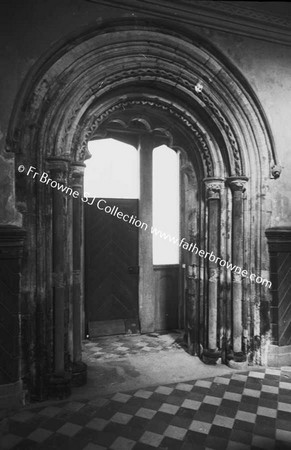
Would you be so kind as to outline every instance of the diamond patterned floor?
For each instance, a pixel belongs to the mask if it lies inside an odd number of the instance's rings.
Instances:
[[[253,369],[247,372],[239,372],[213,378],[136,390],[124,393],[117,393],[84,401],[56,402],[54,405],[23,409],[1,425],[4,432],[0,442],[0,449],[44,449],[93,450],[152,450],[156,448],[167,450],[196,450],[203,449],[226,450],[291,449],[291,368],[280,369]]]
[[[183,349],[186,351],[186,346],[183,342],[181,332],[173,332],[162,335],[154,333],[149,335],[119,335],[117,340],[116,336],[101,337],[88,341],[84,341],[83,356],[92,361],[95,359],[102,360],[120,359],[125,357],[128,355],[138,355],[155,352]]]

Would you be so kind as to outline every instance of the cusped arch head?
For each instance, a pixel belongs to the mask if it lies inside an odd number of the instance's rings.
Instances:
[[[186,140],[196,155],[197,162],[201,167],[201,177],[252,176],[256,178],[270,175],[270,168],[278,163],[269,127],[261,107],[252,89],[237,70],[215,49],[196,35],[174,32],[161,24],[151,25],[136,20],[105,24],[74,39],[54,51],[33,70],[24,87],[15,108],[8,136],[8,148],[16,152],[22,152],[33,161],[37,152],[40,163],[48,157],[59,156],[77,161],[85,159],[87,142],[98,132],[98,128],[111,117],[122,120],[123,111],[136,111],[136,119],[153,115],[160,120],[160,127],[165,128],[167,123],[173,137],[176,132],[186,136]],[[172,145],[181,145],[178,141]]]

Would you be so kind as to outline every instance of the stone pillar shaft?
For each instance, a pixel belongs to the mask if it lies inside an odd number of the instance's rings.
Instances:
[[[21,327],[20,314],[21,310],[20,305],[20,281],[21,261],[23,250],[23,245],[26,233],[24,230],[13,225],[6,225],[0,224],[0,282],[1,286],[0,305],[1,314],[0,317],[0,345],[1,351],[0,378],[0,409],[17,408],[21,406],[22,388],[20,368],[21,354]]]
[[[139,235],[139,263],[140,271],[139,294],[139,313],[141,325],[141,332],[153,332],[155,328],[155,300],[154,281],[153,260],[152,237],[151,233],[142,231]],[[139,219],[143,222],[147,223],[149,227],[152,225],[152,202],[153,198],[152,185],[152,155],[154,144],[152,136],[141,136],[139,149],[140,153],[140,200]]]
[[[220,248],[220,193],[222,186],[222,179],[214,178],[209,178],[204,180],[206,184],[208,211],[208,252],[216,257],[219,256]],[[219,271],[216,261],[208,259],[208,335],[208,349],[211,351],[217,351],[217,320],[218,280]]]
[[[249,178],[241,176],[242,177],[230,177],[228,181],[233,193],[232,238],[232,263],[243,270],[243,263],[244,259],[243,254],[243,193],[245,190],[245,184],[248,179]],[[232,287],[233,319],[233,348],[234,354],[238,354],[242,353],[242,279],[241,275],[232,272],[232,281],[233,279]]]
[[[64,373],[65,369],[64,362],[64,342],[65,332],[64,319],[65,297],[65,282],[64,278],[65,264],[64,238],[65,234],[65,202],[64,195],[59,189],[52,189],[53,203],[52,225],[53,237],[53,275],[54,297],[54,368],[55,374],[60,375]],[[49,167],[52,179],[62,184],[66,184],[66,179],[68,168],[67,161],[54,159],[50,161]]]
[[[209,349],[214,350],[217,348],[217,297],[218,291],[217,287],[218,281],[218,268],[216,262],[209,261],[208,268],[208,299],[209,303],[208,312],[208,345]],[[215,256],[217,256],[218,250],[218,232],[219,204],[219,200],[210,199],[209,202],[208,212],[209,214],[209,246],[208,251],[213,252]]]
[[[81,343],[81,321],[82,317],[81,306],[81,263],[82,231],[82,209],[81,200],[83,185],[83,180],[84,164],[80,163],[73,166],[72,183],[72,189],[80,194],[78,197],[73,199],[73,362],[76,363],[81,361],[81,354],[82,350]]]

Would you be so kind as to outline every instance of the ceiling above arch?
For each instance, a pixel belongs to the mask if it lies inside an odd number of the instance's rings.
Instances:
[[[172,20],[176,23],[204,26],[217,30],[228,31],[235,34],[249,36],[268,41],[281,43],[287,45],[291,45],[291,7],[289,2],[273,1],[239,1],[235,2],[212,0],[179,0],[179,7],[174,0],[159,0],[158,3],[152,0],[124,0],[121,2],[118,0],[88,0],[94,3],[101,4],[112,7],[113,6],[125,11],[129,11],[133,15],[146,14],[151,17]]]

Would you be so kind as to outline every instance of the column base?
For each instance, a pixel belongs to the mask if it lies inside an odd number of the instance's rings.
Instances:
[[[211,349],[204,349],[202,355],[202,360],[205,364],[212,365],[216,365],[219,359],[221,359],[222,352],[218,349],[213,350]]]
[[[248,367],[248,362],[246,358],[246,355],[241,352],[239,352],[231,354],[228,360],[227,364],[230,368],[240,370],[246,370]]]
[[[0,384],[0,420],[5,417],[7,412],[11,410],[16,410],[22,407],[23,405],[22,397],[23,393],[22,388],[22,383],[20,380],[14,383],[4,384]]]
[[[74,362],[72,365],[72,381],[71,383],[72,387],[79,387],[85,385],[87,382],[87,366],[84,362],[80,361],[78,362]]]
[[[71,374],[66,372],[67,373],[57,374],[52,374],[49,379],[48,382],[48,397],[50,398],[54,398],[63,399],[69,397],[71,393],[71,378],[72,378]]]
[[[227,364],[230,368],[238,370],[247,370],[248,368],[248,363],[247,361],[241,362],[237,362],[233,360],[229,360]]]

